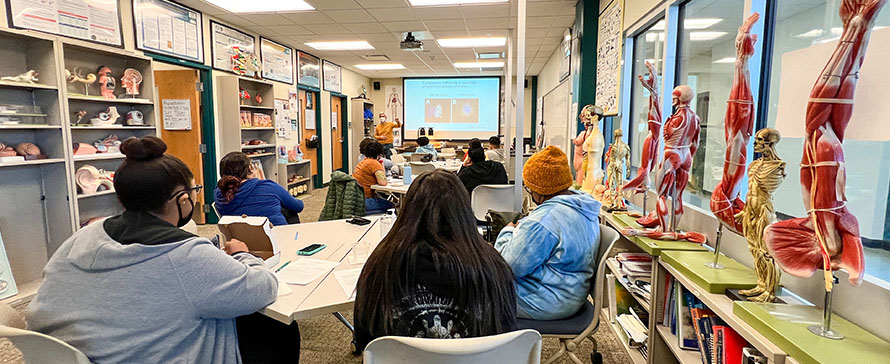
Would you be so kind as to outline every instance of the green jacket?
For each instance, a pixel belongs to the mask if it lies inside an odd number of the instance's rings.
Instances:
[[[331,176],[332,178],[326,198],[325,204],[318,221],[335,220],[349,218],[353,216],[365,216],[365,209],[364,192],[362,188],[352,176],[340,171],[334,171]]]

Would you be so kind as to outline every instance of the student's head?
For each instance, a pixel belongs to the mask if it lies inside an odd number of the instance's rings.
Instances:
[[[166,144],[159,138],[154,136],[147,136],[142,138],[131,137],[123,141],[119,149],[127,157],[115,171],[114,186],[117,197],[127,211],[150,213],[178,226],[183,226],[190,220],[194,210],[194,203],[197,199],[193,173],[189,170],[188,166],[176,157],[164,154],[167,148]]]
[[[473,138],[473,140],[472,138],[468,144],[469,148],[469,149],[480,148],[482,147],[481,141],[477,138]]]
[[[501,142],[499,137],[497,136],[493,136],[489,138],[489,148],[492,149],[499,149],[501,146]]]
[[[476,163],[480,163],[484,161],[486,157],[484,149],[480,147],[476,148],[473,148],[468,151],[469,158],[474,164]]]
[[[467,191],[455,174],[440,169],[416,177],[402,202],[399,216],[392,228],[368,259],[360,276],[355,304],[357,312],[363,313],[355,319],[371,328],[380,327],[391,332],[394,313],[401,299],[417,289],[413,274],[399,274],[403,270],[436,272],[457,280],[451,283],[460,288],[454,294],[454,306],[459,307],[467,314],[467,331],[474,336],[495,334],[490,329],[509,330],[513,322],[503,322],[503,317],[514,317],[516,305],[512,273],[498,252],[483,240],[477,230]],[[433,266],[427,266],[416,258],[424,245],[431,251]]]
[[[368,158],[372,158],[377,159],[384,154],[384,148],[381,143],[375,141],[371,141],[365,146],[364,155]]]
[[[540,204],[549,199],[557,195],[565,192],[574,183],[566,154],[558,148],[554,146],[550,146],[531,156],[525,164],[523,170],[523,179],[531,195],[532,199],[535,203]]]
[[[232,201],[234,198],[241,183],[245,180],[253,177],[254,169],[248,156],[241,152],[230,152],[221,159],[219,163],[219,170],[221,177],[217,185],[225,201]]]
[[[418,146],[424,146],[428,145],[430,141],[428,137],[423,136],[418,138],[417,137],[416,143],[417,141]]]
[[[375,139],[374,138],[366,137],[360,142],[359,147],[359,151],[362,155],[367,156],[366,152],[365,154],[365,149],[368,144],[375,141]]]

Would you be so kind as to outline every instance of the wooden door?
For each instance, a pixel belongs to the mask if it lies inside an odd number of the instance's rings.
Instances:
[[[313,96],[312,109],[307,109],[307,91],[303,90],[299,90],[300,108],[300,123],[302,130],[302,140],[300,142],[301,147],[304,154],[304,159],[310,160],[311,171],[314,178],[317,175],[319,159],[317,153],[317,148],[308,148],[308,141],[313,135],[317,135],[316,124],[315,122],[307,129],[306,117],[307,113],[317,114],[315,108],[319,107],[317,98]],[[319,141],[318,145],[322,144]]]
[[[341,122],[344,116],[342,113],[342,98],[333,96],[331,98],[331,124],[332,128],[331,133],[331,140],[332,146],[331,151],[333,167],[332,170],[343,170],[343,145],[344,141],[343,136],[343,126]]]
[[[158,91],[159,104],[161,108],[161,115],[156,120],[161,126],[161,137],[168,146],[167,153],[180,159],[188,166],[193,173],[197,184],[204,182],[202,154],[200,148],[202,143],[200,103],[201,95],[197,87],[199,76],[197,70],[170,70],[168,71],[154,71],[154,78]],[[164,130],[163,125],[164,99],[177,100],[189,100],[191,125],[191,130]],[[197,195],[196,207],[193,219],[199,224],[205,223],[206,219],[203,208],[205,201],[203,192]],[[205,186],[206,189],[214,186]]]

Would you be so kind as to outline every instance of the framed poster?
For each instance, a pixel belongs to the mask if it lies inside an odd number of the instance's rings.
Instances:
[[[323,64],[323,68],[324,90],[331,92],[342,93],[342,83],[341,79],[342,75],[340,66],[324,59]]]
[[[570,28],[565,30],[563,39],[560,46],[562,50],[559,68],[560,81],[564,81],[565,79],[569,77],[571,69],[570,64],[572,53],[572,32]]]
[[[610,116],[619,114],[620,79],[622,47],[623,13],[623,0],[615,0],[601,13],[599,20],[599,28],[597,50],[596,94],[595,95],[596,105],[603,109],[605,115]]]
[[[203,29],[202,14],[195,10],[167,0],[133,0],[134,27],[137,49],[168,55],[178,58],[204,63],[203,43]]]
[[[255,53],[255,37],[238,30],[211,20],[210,22],[211,32],[211,42],[212,68],[234,73],[234,66],[232,58],[235,54],[233,47],[238,46],[243,48],[245,52],[251,54]],[[244,76],[249,77],[254,76],[254,72],[248,69]]]
[[[122,47],[121,24],[118,0],[80,0],[52,1],[7,0],[7,17],[11,27],[34,30],[113,46]]]
[[[298,83],[302,85],[318,88],[320,87],[319,79],[320,63],[319,58],[303,52],[299,50],[298,55]]]
[[[260,36],[260,52],[262,68],[262,77],[266,79],[290,84],[294,84],[294,58],[293,49]]]

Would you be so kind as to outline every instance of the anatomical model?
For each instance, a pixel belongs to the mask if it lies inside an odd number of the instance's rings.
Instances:
[[[0,80],[7,81],[23,83],[29,83],[33,84],[38,82],[39,73],[33,70],[30,70],[26,72],[16,76],[10,76],[0,77]]]
[[[232,71],[239,75],[243,75],[246,74],[248,63],[248,56],[244,48],[238,45],[232,47],[233,55],[231,56],[232,66]]]
[[[748,247],[754,258],[754,267],[758,280],[757,285],[754,289],[740,291],[740,295],[751,296],[748,300],[760,302],[773,302],[775,298],[775,293],[779,283],[779,272],[765,244],[763,232],[765,228],[776,220],[775,211],[773,204],[773,195],[785,178],[785,162],[780,159],[774,149],[780,138],[779,131],[771,128],[765,128],[758,131],[755,137],[754,151],[761,154],[760,158],[752,161],[748,171],[748,192],[744,208],[734,216],[735,223],[740,226],[748,243]]]
[[[76,82],[84,84],[84,95],[89,95],[89,85],[95,82],[97,78],[95,74],[90,73],[84,76],[81,72],[81,70],[79,67],[75,67],[72,71],[65,70],[67,82],[72,83]]]
[[[262,65],[259,56],[254,53],[250,53],[247,57],[247,61],[246,63],[247,69],[253,72],[256,79],[261,79]]]
[[[99,113],[96,118],[91,119],[92,126],[107,126],[115,124],[120,115],[115,106],[107,107],[106,111]]]
[[[96,193],[100,187],[104,187],[104,190],[113,190],[113,173],[109,173],[104,170],[98,169],[91,165],[84,165],[77,170],[75,174],[76,185],[80,188],[80,194],[89,194]]]
[[[126,68],[121,79],[122,86],[125,88],[126,93],[122,97],[136,98],[140,93],[140,85],[143,80],[143,76],[138,70],[131,68]]]
[[[401,103],[400,96],[394,86],[391,93],[388,98],[387,107],[392,110],[392,114],[395,118],[399,115],[398,111],[401,107],[402,101]]]
[[[586,105],[579,114],[579,118],[585,126],[585,130],[580,133],[574,140],[575,150],[574,166],[576,174],[576,185],[580,186],[581,190],[590,193],[596,185],[601,184],[604,174],[600,166],[604,147],[604,142],[602,134],[598,127],[599,118],[603,116],[603,111],[600,107],[593,105]]]
[[[116,99],[114,93],[116,85],[116,82],[109,67],[105,66],[100,66],[97,72],[99,79],[99,83],[101,94],[105,99]]]
[[[722,224],[737,234],[745,234],[741,222],[737,221],[735,217],[745,206],[740,195],[747,157],[747,147],[754,125],[754,103],[749,81],[748,60],[755,52],[754,45],[757,39],[757,34],[750,34],[750,29],[759,18],[759,13],[752,13],[739,29],[736,41],[736,57],[733,84],[727,105],[724,123],[726,146],[722,178],[713,191],[710,202],[710,209]],[[760,235],[763,227],[756,234]]]
[[[843,32],[831,57],[816,82],[806,108],[805,137],[800,179],[807,216],[774,223],[766,228],[764,237],[771,254],[784,271],[794,276],[809,277],[818,269],[824,270],[826,292],[831,292],[833,287],[832,270],[844,269],[848,272],[850,285],[858,285],[863,278],[864,264],[863,250],[858,229],[858,221],[846,207],[845,185],[846,177],[843,146],[845,130],[852,116],[854,94],[870,33],[875,18],[887,0],[844,0],[840,7],[840,15],[843,25]]]
[[[620,193],[620,185],[623,180],[623,172],[625,165],[629,164],[630,160],[630,150],[628,145],[622,141],[623,131],[617,128],[614,132],[614,139],[608,150],[607,155],[608,164],[606,174],[606,186],[607,190],[605,198],[607,204],[607,210],[624,210],[626,207]],[[628,168],[628,177],[630,172]]]
[[[642,74],[637,76],[643,86],[649,91],[648,132],[643,143],[641,163],[637,176],[622,186],[622,190],[629,194],[641,193],[647,191],[650,186],[650,175],[655,166],[660,146],[660,135],[662,124],[662,114],[659,94],[656,83],[656,77],[657,73],[653,64],[647,61],[646,63],[649,73],[649,79],[644,79]]]

